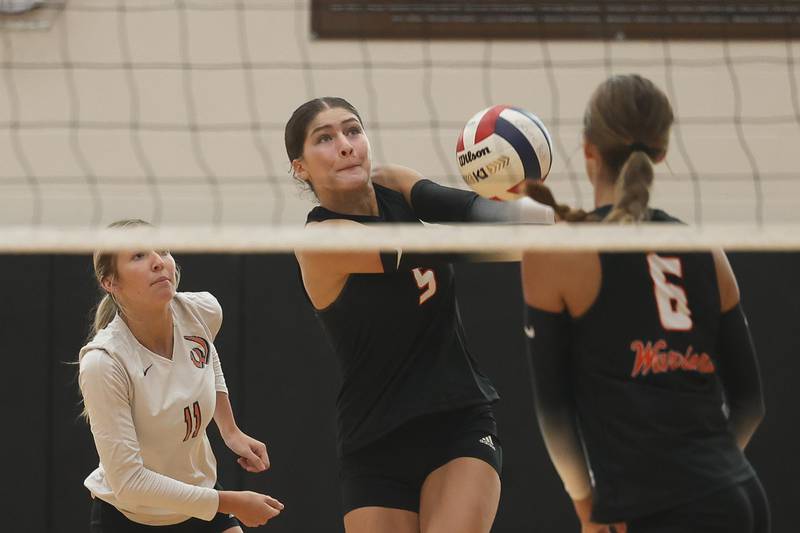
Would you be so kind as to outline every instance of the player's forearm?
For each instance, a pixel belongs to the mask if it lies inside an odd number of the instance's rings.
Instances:
[[[218,505],[217,491],[211,488],[201,487],[188,484],[158,473],[141,466],[129,476],[115,476],[106,471],[111,486],[118,501],[125,506],[130,507],[140,506],[167,509],[177,513],[200,518],[206,520],[211,520],[217,511]]]
[[[221,392],[216,392],[216,406],[214,414],[214,420],[224,440],[239,430],[233,414],[229,399],[228,394]]]
[[[218,491],[218,513],[238,515],[240,498],[239,493],[232,491]]]
[[[591,492],[590,477],[583,453],[579,437],[574,422],[574,413],[567,409],[559,409],[548,412],[543,409],[537,408],[537,416],[544,441],[552,462],[561,479],[566,491],[573,500],[578,501],[587,498]]]
[[[717,358],[717,370],[725,391],[726,399],[730,410],[729,423],[739,445],[743,450],[763,418],[765,411],[759,368],[754,345],[741,304],[721,315],[719,333],[719,350]]]
[[[506,202],[490,200],[479,196],[474,192],[443,186],[423,178],[415,184],[411,192],[410,203],[417,217],[427,222],[440,223],[483,223],[506,224],[512,223],[529,224],[553,224],[555,215],[551,207],[538,203],[528,197]]]
[[[528,305],[526,309],[526,334],[529,338],[528,351],[533,389],[535,411],[543,439],[552,461],[568,493],[573,500],[582,500],[590,494],[590,480],[578,428],[570,371],[570,319],[565,312],[550,312]]]

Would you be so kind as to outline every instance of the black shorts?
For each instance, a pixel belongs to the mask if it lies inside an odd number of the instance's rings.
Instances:
[[[153,526],[140,524],[129,519],[112,505],[98,498],[94,498],[91,510],[90,521],[90,533],[142,533],[146,532],[171,533],[220,533],[232,527],[241,525],[235,517],[219,513],[210,521],[205,521],[194,517],[178,524],[162,526]]]
[[[454,459],[461,457],[471,457],[480,459],[492,466],[500,476],[502,464],[502,450],[491,405],[480,405],[467,408],[424,416],[411,420],[378,440],[342,457],[340,479],[344,514],[361,507],[376,506],[419,512],[420,489],[430,473]]]
[[[752,478],[717,491],[695,501],[650,515],[631,520],[627,524],[627,533],[692,533],[701,531],[705,533],[769,533],[771,526],[770,512],[766,495],[757,477]]]

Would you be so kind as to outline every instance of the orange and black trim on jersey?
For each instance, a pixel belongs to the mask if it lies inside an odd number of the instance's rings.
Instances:
[[[203,338],[198,336],[185,336],[183,338],[200,346],[191,349],[189,356],[193,364],[198,368],[202,369],[208,364],[209,354],[209,342]]]

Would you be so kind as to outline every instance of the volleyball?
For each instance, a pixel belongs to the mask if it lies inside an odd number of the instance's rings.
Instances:
[[[549,132],[537,116],[523,109],[506,105],[495,105],[479,112],[470,118],[459,135],[456,148],[458,166],[465,182],[479,195],[496,200],[512,200],[525,196],[524,183],[527,178],[544,180],[549,173],[552,163],[552,144]]]

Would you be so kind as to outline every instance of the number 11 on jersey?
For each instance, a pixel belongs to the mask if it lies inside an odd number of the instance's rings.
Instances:
[[[197,437],[202,424],[202,416],[200,406],[198,401],[195,401],[192,406],[192,411],[189,406],[184,408],[184,419],[186,426],[186,432],[183,441],[187,441],[190,437],[193,438]],[[192,415],[194,415],[194,420],[193,422]]]

